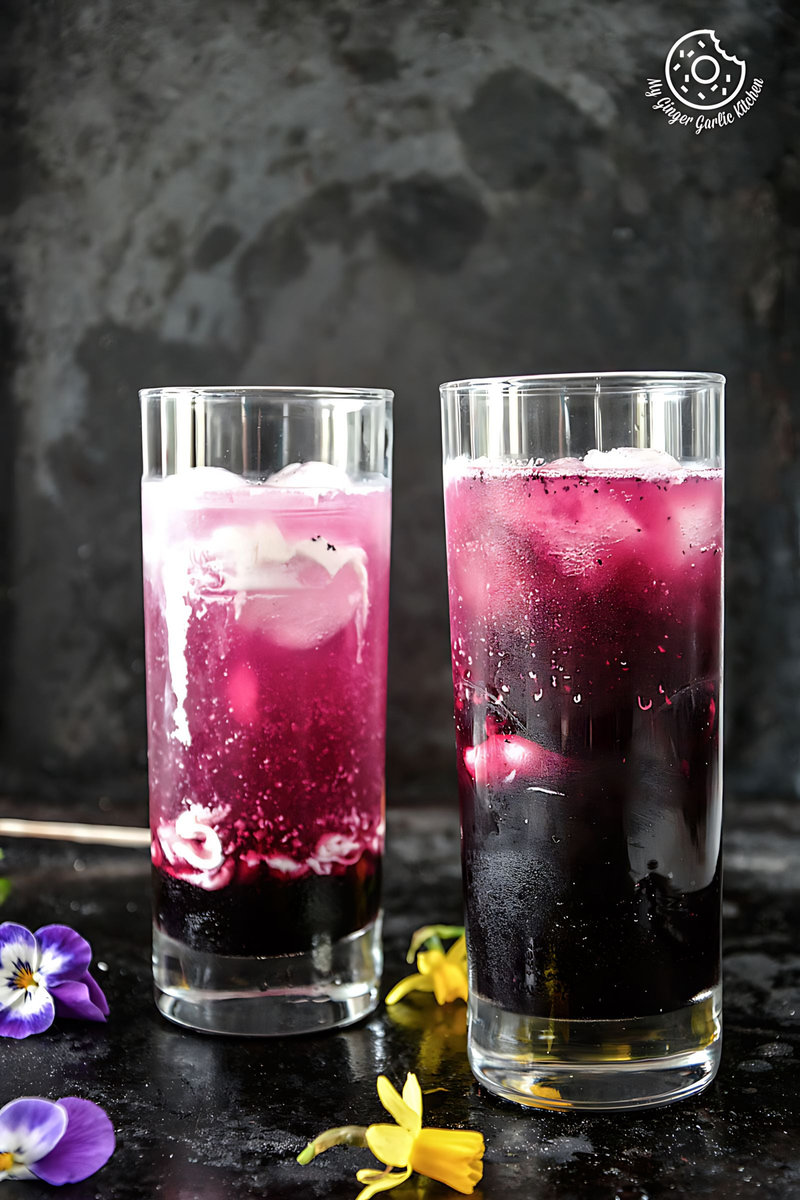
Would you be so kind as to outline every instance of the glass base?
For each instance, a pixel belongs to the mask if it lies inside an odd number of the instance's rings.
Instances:
[[[241,1036],[278,1036],[319,1032],[352,1024],[373,1011],[377,1005],[382,967],[381,914],[370,925],[337,942],[324,939],[310,951],[275,957],[232,957],[193,950],[153,927],[153,968],[156,1004],[162,1014],[174,1023],[203,1032]]]
[[[469,1060],[477,1080],[496,1095],[523,1105],[540,1108],[596,1110],[621,1110],[664,1105],[702,1090],[711,1082],[718,1068],[721,1048],[721,986],[696,996],[690,1004],[678,1011],[622,1020],[575,1020],[542,1018],[508,1012],[477,995],[470,1001]]]

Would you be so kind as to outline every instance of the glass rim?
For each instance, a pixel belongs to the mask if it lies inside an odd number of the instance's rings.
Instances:
[[[251,385],[191,386],[156,386],[138,390],[140,401],[187,395],[213,401],[228,401],[243,397],[262,397],[267,400],[297,401],[308,400],[354,400],[362,403],[375,402],[389,402],[395,397],[391,389],[371,388],[353,388],[310,386]]]
[[[673,387],[696,388],[704,386],[724,386],[727,378],[720,373],[681,371],[633,371],[629,372],[579,372],[534,374],[526,375],[477,377],[445,382],[440,385],[440,393],[444,395],[449,392],[475,390],[492,386],[505,388],[522,386],[535,390],[548,390],[557,385],[569,385],[572,391],[592,391],[607,381],[617,386],[605,390],[629,391],[644,387]]]

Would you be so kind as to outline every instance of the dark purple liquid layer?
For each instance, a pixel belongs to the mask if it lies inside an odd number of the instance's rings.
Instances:
[[[487,798],[475,803],[473,786],[462,785],[463,863],[468,905],[468,941],[479,993],[511,1011],[558,1018],[617,1019],[677,1010],[719,982],[720,934],[720,873],[718,864],[708,885],[698,889],[676,886],[673,868],[678,867],[685,882],[692,867],[683,851],[677,863],[672,832],[675,824],[690,828],[703,800],[685,786],[664,784],[657,800],[663,833],[651,832],[647,841],[648,861],[641,876],[631,870],[629,841],[642,809],[642,784],[633,771],[606,782],[588,777],[580,795],[574,790],[567,796],[528,795],[509,787],[489,798],[494,818],[486,819]],[[704,857],[707,847],[700,831],[697,858]]]
[[[153,868],[154,919],[160,930],[194,950],[232,956],[277,956],[307,951],[323,937],[335,942],[364,927],[377,916],[380,902],[380,859],[365,856],[345,872],[326,876],[310,875],[294,880],[279,880],[267,872],[246,885],[233,883],[216,891],[205,890]]]

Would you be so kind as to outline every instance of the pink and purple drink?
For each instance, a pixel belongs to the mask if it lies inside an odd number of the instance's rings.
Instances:
[[[265,477],[255,478],[216,466],[193,466],[144,481],[142,489],[150,783],[157,996],[165,1015],[200,1028],[249,1033],[288,1032],[346,1023],[374,1006],[380,963],[380,891],[384,828],[384,764],[390,505],[389,479],[375,472],[358,477],[329,462],[292,463]],[[178,994],[189,979],[194,1009]]]
[[[718,1053],[720,977],[720,725],[723,476],[714,453],[682,462],[662,448],[623,445],[609,451],[525,459],[453,456],[444,469],[458,765],[471,992],[471,1059],[477,1074],[491,1089],[524,1103],[561,1107],[635,1107],[696,1090],[712,1077]],[[573,427],[581,424],[581,388],[573,383]],[[530,404],[548,402],[534,391]]]

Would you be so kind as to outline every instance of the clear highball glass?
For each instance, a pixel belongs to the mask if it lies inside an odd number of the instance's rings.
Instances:
[[[493,1092],[522,1104],[546,1108],[623,1109],[667,1103],[706,1087],[718,1067],[721,1040],[720,896],[723,477],[723,376],[677,372],[546,376],[467,380],[442,385],[445,498],[457,751],[470,986],[468,1054],[474,1074]]]
[[[149,771],[154,903],[153,965],[157,1006],[170,1020],[202,1031],[244,1035],[304,1033],[350,1024],[377,1005],[381,968],[381,872],[384,837],[384,759],[390,530],[391,391],[267,387],[150,389],[141,392],[144,468],[142,494]]]

